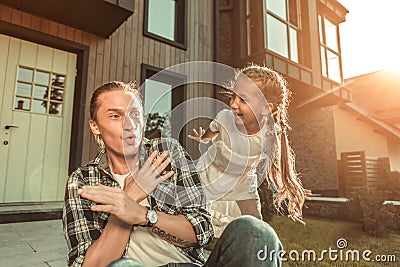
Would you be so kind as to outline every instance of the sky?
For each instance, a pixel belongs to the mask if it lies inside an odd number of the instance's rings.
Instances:
[[[350,11],[346,16],[346,21],[340,24],[340,32],[343,71],[344,79],[384,69],[400,72],[400,0],[338,0],[341,4]]]

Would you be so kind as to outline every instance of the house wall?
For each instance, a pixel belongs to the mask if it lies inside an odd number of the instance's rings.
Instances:
[[[387,144],[388,153],[390,160],[390,162],[391,170],[396,171],[400,171],[400,142],[398,139],[396,140],[393,138],[388,138],[387,141],[388,146]]]
[[[96,152],[96,145],[93,140],[87,123],[89,119],[88,104],[92,93],[95,88],[106,81],[115,80],[129,81],[134,80],[140,80],[141,74],[141,63],[163,68],[184,62],[199,60],[213,60],[213,1],[188,1],[187,50],[182,50],[143,36],[144,1],[135,1],[134,14],[125,22],[107,39],[45,19],[2,5],[0,5],[0,20],[6,22],[65,40],[89,46],[89,58],[87,74],[86,98],[85,127],[82,135],[83,141],[82,162],[87,162]],[[193,98],[197,96],[213,96],[212,87],[199,84],[187,86],[186,98]],[[188,114],[196,113],[209,108],[203,104],[190,105],[190,110],[186,110]],[[206,124],[201,121],[192,124],[188,128]],[[190,143],[188,150],[192,149],[194,145]]]
[[[292,147],[296,155],[296,164],[297,170],[302,179],[304,187],[317,191],[326,192],[325,194],[337,193],[338,189],[338,179],[336,155],[335,134],[334,130],[333,113],[332,108],[328,107],[323,107],[310,106],[291,111],[290,118],[292,129],[289,138],[292,143]]]
[[[386,136],[380,133],[376,132],[372,126],[363,121],[358,119],[355,115],[336,106],[334,109],[335,133],[336,137],[336,155],[337,159],[340,159],[340,153],[354,151],[365,151],[366,157],[387,157],[389,156],[387,139]]]

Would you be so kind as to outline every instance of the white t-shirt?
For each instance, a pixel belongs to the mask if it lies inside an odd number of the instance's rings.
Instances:
[[[131,233],[128,250],[126,257],[134,259],[142,263],[146,267],[151,267],[164,265],[168,263],[188,263],[193,262],[188,257],[178,250],[178,248],[172,244],[162,239],[158,236],[148,231],[148,227],[135,226]],[[126,177],[128,177],[129,173],[122,175],[112,173],[115,180],[120,184],[121,188],[124,188],[124,181]],[[148,207],[150,206],[147,199],[144,199],[140,204]]]
[[[113,174],[114,181],[115,179],[123,190],[124,186],[125,178],[128,177],[129,173],[123,175],[117,174],[116,174],[111,171],[112,176]]]

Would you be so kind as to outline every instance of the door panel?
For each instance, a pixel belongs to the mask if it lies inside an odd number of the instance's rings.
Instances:
[[[70,53],[3,35],[0,35],[0,55],[4,56],[6,64],[0,63],[0,70],[4,70],[0,76],[1,101],[0,126],[0,202],[58,201],[63,199],[64,186],[68,173],[68,167],[72,113],[76,63],[76,55]],[[5,129],[6,125],[18,126],[18,128]]]
[[[37,155],[37,151],[34,149],[29,149],[27,152],[27,158],[30,159],[26,164],[26,168],[24,192],[24,201],[36,201],[41,198],[42,181],[43,173],[43,155]],[[34,141],[38,147],[44,147],[46,144],[46,140],[47,118],[41,115],[33,114],[31,119],[34,123],[30,125],[28,141],[31,145]]]
[[[0,142],[0,156],[1,154],[0,167],[1,190],[1,196],[3,201],[8,200],[7,202],[13,201],[13,194],[18,195],[22,195],[19,191],[23,184],[23,180],[17,175],[23,168],[20,166],[16,168],[9,170],[9,162],[12,166],[12,161],[16,157],[12,155],[18,152],[14,149],[15,152],[11,151],[11,141],[10,132],[15,129],[6,130],[5,125],[12,125],[12,114],[11,112],[14,96],[15,81],[17,65],[16,64],[19,60],[19,53],[20,41],[0,35],[1,38],[8,38],[9,43],[8,52],[5,58],[7,63],[6,66],[4,79],[1,84],[5,86],[2,89],[3,93],[2,110],[1,114],[0,127],[1,136],[2,138]],[[9,145],[4,145],[6,141]],[[7,188],[12,188],[8,192]],[[16,178],[11,179],[11,176]],[[16,185],[19,188],[15,188]]]

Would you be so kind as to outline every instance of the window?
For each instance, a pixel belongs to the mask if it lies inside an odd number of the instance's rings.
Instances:
[[[31,111],[29,112],[40,114],[47,114],[59,116],[62,116],[65,85],[64,87],[65,75],[58,74],[19,66],[18,71],[18,75],[16,85],[16,91],[14,101],[14,110]]]
[[[251,11],[250,0],[246,0],[246,31],[247,37],[246,35],[247,43],[247,55],[251,55],[252,53],[252,40],[251,36],[252,26],[251,16]]]
[[[318,16],[319,30],[319,34],[321,54],[321,67],[322,75],[336,82],[340,83],[342,82],[341,63],[341,58],[339,50],[338,26],[325,17],[320,15]]]
[[[184,85],[186,78],[179,74],[157,68],[146,64],[142,64],[142,80],[143,84],[141,87],[145,114],[147,117],[145,133],[146,137],[151,138],[163,136],[166,137],[171,137],[180,140],[183,145],[185,141],[184,136],[180,136],[180,131],[184,123],[184,115],[185,111],[181,110],[183,106],[179,104],[184,103],[185,95],[185,89]]]
[[[187,0],[145,0],[144,29],[144,35],[157,40],[186,50],[187,46],[186,42],[187,14]]]
[[[299,51],[300,45],[299,36],[301,24],[299,19],[300,17],[299,4],[298,0],[276,0],[272,1],[268,0],[264,0],[264,14],[265,36],[265,48],[297,63],[299,63]]]

